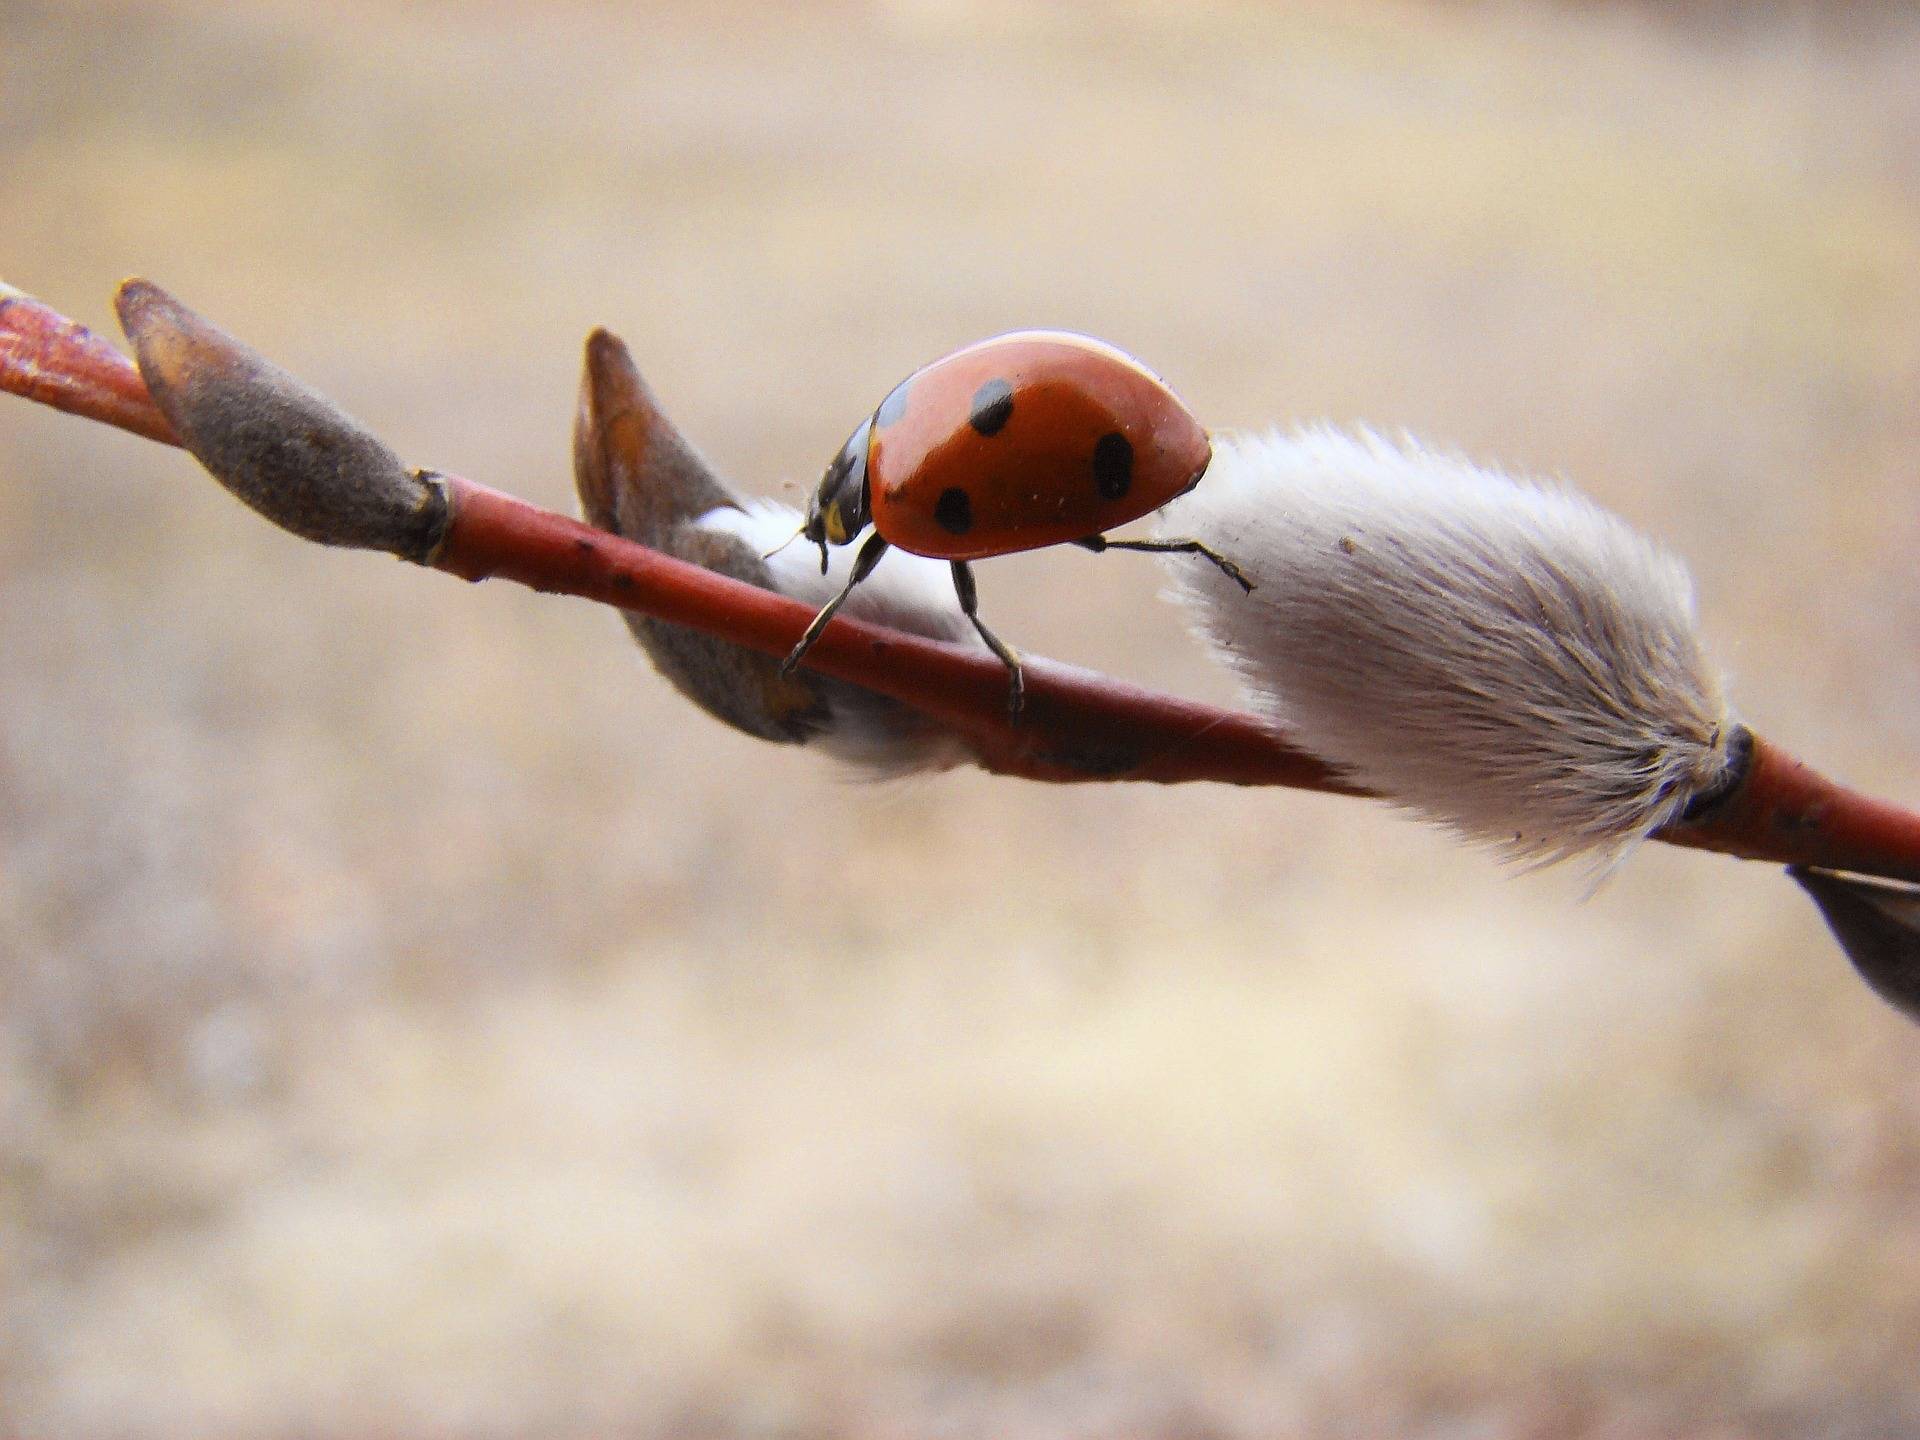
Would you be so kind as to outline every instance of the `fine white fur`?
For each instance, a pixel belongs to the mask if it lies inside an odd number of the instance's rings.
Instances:
[[[889,776],[949,768],[966,758],[958,742],[910,708],[852,684],[826,679],[821,686],[830,711],[828,722],[809,744],[865,769]],[[837,613],[943,641],[981,645],[976,632],[959,607],[949,564],[896,549],[890,550]],[[736,536],[762,554],[780,548],[766,560],[778,592],[819,608],[844,589],[859,545],[828,547],[829,573],[821,575],[818,547],[795,535],[803,517],[792,508],[769,500],[750,500],[741,509],[717,508],[698,518],[700,528]]]
[[[1510,477],[1404,440],[1318,427],[1292,433],[1216,437],[1214,459],[1198,488],[1161,512],[1160,534],[1201,539],[1238,564],[1257,588],[1246,595],[1200,556],[1170,561],[1201,628],[1247,684],[1257,704],[1306,746],[1371,789],[1513,857],[1541,864],[1585,854],[1603,868],[1725,777],[1731,729],[1719,686],[1695,635],[1692,583],[1679,561],[1570,490]]]

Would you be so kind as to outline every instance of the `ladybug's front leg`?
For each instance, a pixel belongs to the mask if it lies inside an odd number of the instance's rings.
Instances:
[[[868,538],[857,555],[848,582],[842,590],[818,612],[795,647],[779,665],[778,672],[782,679],[790,675],[816,641],[830,619],[846,600],[855,586],[868,577],[890,544],[876,532]]]
[[[1008,702],[1009,718],[1017,721],[1024,704],[1024,679],[1022,667],[1016,652],[989,630],[977,615],[977,591],[969,562],[955,560],[951,564],[954,583],[961,610],[993,653],[1006,665],[1010,676]]]
[[[1238,566],[1202,542],[1190,539],[1172,540],[1132,540],[1112,541],[1101,535],[1094,535],[1071,542],[1097,554],[1109,549],[1200,554],[1213,563],[1245,592],[1250,593],[1254,587]]]

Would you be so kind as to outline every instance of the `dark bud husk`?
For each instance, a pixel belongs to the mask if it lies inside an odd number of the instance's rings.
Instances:
[[[1910,1018],[1920,1022],[1920,887],[1797,866],[1787,872],[1813,899],[1861,978],[1879,995]]]
[[[712,510],[738,507],[738,500],[662,411],[621,340],[603,329],[589,335],[574,435],[575,477],[585,519],[592,525],[766,590],[776,588],[762,555],[735,536],[696,523]],[[830,722],[820,680],[810,675],[780,676],[776,659],[686,627],[625,610],[632,633],[660,672],[691,701],[731,726],[763,739],[791,743],[804,742]]]
[[[405,466],[385,444],[323,396],[208,322],[155,285],[135,278],[122,285],[116,297],[117,309],[148,390],[189,451],[231,493],[276,525],[320,544],[383,551],[422,562],[433,552],[447,525],[447,501],[441,487]]]

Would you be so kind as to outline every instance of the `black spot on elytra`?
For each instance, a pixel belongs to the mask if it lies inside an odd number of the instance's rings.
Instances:
[[[898,421],[905,413],[911,379],[900,383],[884,398],[873,416],[874,428],[883,429]]]
[[[973,520],[970,497],[965,491],[957,487],[949,487],[940,494],[934,508],[934,518],[941,527],[950,533],[957,535],[965,534],[972,528]]]
[[[1002,378],[995,378],[987,381],[978,389],[973,397],[969,422],[974,430],[983,436],[992,436],[1003,428],[1012,414],[1014,404],[1011,384]]]
[[[1131,485],[1134,454],[1132,445],[1122,433],[1115,431],[1103,435],[1096,444],[1093,453],[1093,473],[1100,496],[1109,500],[1118,500],[1126,495]]]

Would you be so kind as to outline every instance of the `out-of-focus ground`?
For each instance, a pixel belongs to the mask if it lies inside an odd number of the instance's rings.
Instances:
[[[877,788],[723,730],[669,693],[602,610],[301,545],[244,513],[175,452],[0,400],[0,1432],[25,1437],[352,1436],[1888,1437],[1920,1425],[1920,1039],[1856,983],[1804,900],[1776,872],[1650,845],[1590,901],[1569,875],[1517,877],[1376,806],[1276,792],[1026,785],[965,774]],[[566,447],[582,336],[601,322],[625,336],[671,409],[721,466],[756,491],[813,479],[859,414],[914,364],[995,329],[1054,323],[1101,333],[1150,359],[1213,424],[1366,419],[1577,482],[1693,560],[1707,629],[1745,717],[1828,771],[1919,800],[1920,28],[1893,9],[1314,6],[54,5],[0,3],[0,276],[108,330],[114,282],[144,272],[332,392],[408,455],[571,509]],[[1217,700],[1231,694],[1160,599],[1151,563],[1055,552],[982,566],[986,612],[1022,645]]]

